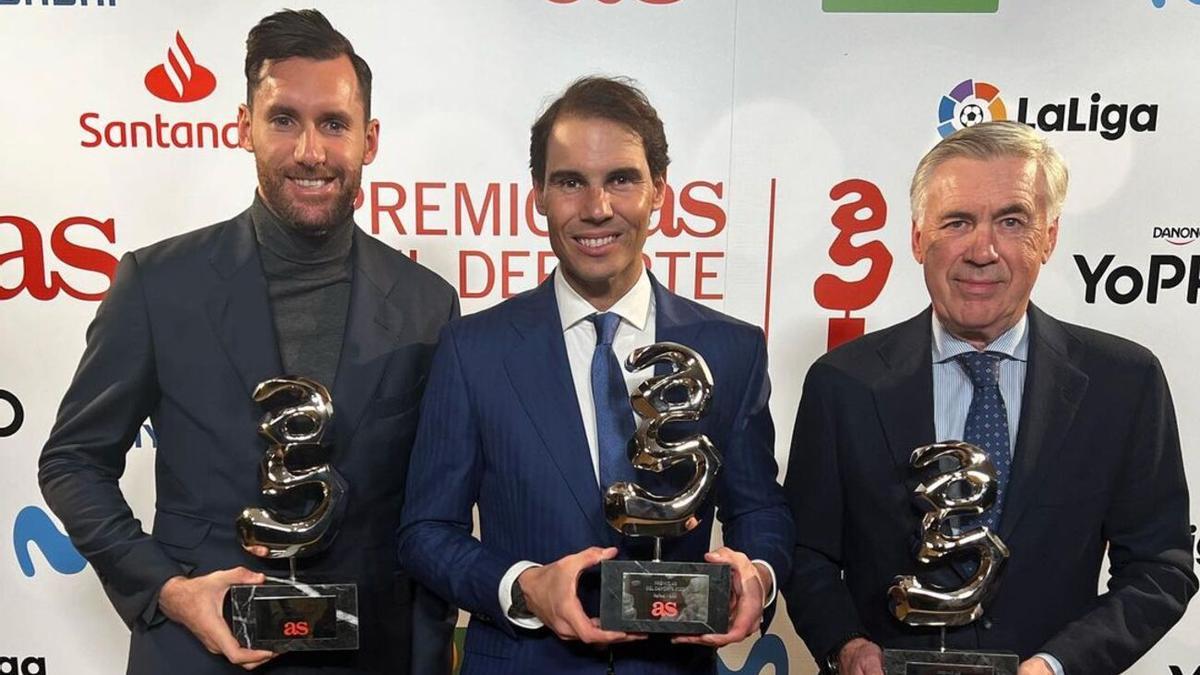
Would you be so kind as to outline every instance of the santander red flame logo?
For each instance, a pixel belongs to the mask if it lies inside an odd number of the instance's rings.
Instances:
[[[851,179],[835,185],[830,192],[830,198],[836,202],[851,194],[857,195],[857,199],[840,205],[833,213],[830,221],[840,231],[829,250],[830,259],[842,267],[852,266],[865,259],[870,261],[869,269],[863,278],[855,281],[846,281],[832,274],[822,274],[814,283],[814,296],[821,307],[844,312],[844,316],[829,319],[827,348],[831,349],[865,333],[865,318],[851,317],[850,312],[867,307],[877,299],[887,280],[894,259],[881,240],[873,240],[857,246],[851,242],[852,235],[881,229],[886,224],[887,212],[886,201],[877,186],[867,180]],[[865,216],[860,218],[859,214],[865,211]]]
[[[147,72],[144,82],[149,92],[161,99],[172,102],[193,102],[205,98],[215,90],[216,80],[212,72],[203,66],[198,64],[181,34],[177,31],[174,44],[169,47],[166,62],[155,66]]]

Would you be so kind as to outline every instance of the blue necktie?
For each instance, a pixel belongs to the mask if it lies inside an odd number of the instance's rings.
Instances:
[[[635,470],[627,455],[627,445],[634,432],[631,404],[621,368],[612,347],[613,341],[621,319],[616,313],[607,312],[592,315],[591,319],[596,328],[597,340],[591,363],[591,384],[595,409],[600,485],[602,491],[617,481],[634,481],[636,477]]]
[[[966,352],[955,357],[973,383],[974,391],[965,423],[964,441],[982,448],[992,461],[996,472],[997,494],[994,505],[977,519],[973,519],[973,524],[987,526],[994,533],[998,533],[998,526],[1004,503],[1004,498],[1011,467],[1011,455],[1007,411],[998,384],[1000,365],[1005,356],[995,352]]]

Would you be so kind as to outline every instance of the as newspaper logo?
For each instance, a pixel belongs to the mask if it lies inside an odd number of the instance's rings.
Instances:
[[[822,9],[826,12],[901,13],[995,13],[999,7],[999,0],[823,0]]]

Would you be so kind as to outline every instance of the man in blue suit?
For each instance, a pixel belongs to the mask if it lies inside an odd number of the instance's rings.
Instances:
[[[221,675],[261,666],[263,672],[282,675],[437,674],[450,670],[450,631],[444,603],[413,584],[395,565],[394,539],[421,394],[439,330],[459,309],[453,290],[441,278],[356,228],[352,214],[363,165],[372,162],[378,147],[379,122],[370,117],[371,69],[318,11],[281,12],[261,20],[247,39],[248,102],[239,109],[240,142],[256,159],[259,186],[249,209],[229,220],[128,253],[89,330],[86,350],[41,457],[39,478],[47,502],[64,523],[73,543],[92,564],[114,606],[131,631],[129,675]],[[264,505],[258,471],[268,444],[256,431],[263,412],[251,397],[259,382],[286,374],[313,378],[331,390],[335,413],[325,439],[332,447],[332,463],[349,484],[340,531],[327,550],[299,563],[307,577],[359,585],[359,651],[283,654],[245,649],[235,640],[221,615],[222,600],[230,584],[261,583],[264,575],[285,576],[288,564],[250,556],[235,537],[235,521],[244,506]],[[149,416],[157,433],[155,518],[150,535],[134,517],[118,484],[132,439]]]
[[[641,92],[620,79],[586,78],[574,83],[536,122],[531,133],[531,165],[537,209],[547,218],[551,245],[560,262],[555,274],[538,288],[448,326],[434,359],[412,461],[399,541],[401,563],[431,589],[473,613],[466,640],[463,673],[714,673],[715,647],[742,640],[761,627],[775,593],[775,578],[787,578],[793,526],[776,478],[763,331],[679,297],[662,288],[645,269],[642,253],[652,212],[661,206],[666,191],[667,145],[660,118]],[[627,437],[612,432],[632,411],[609,413],[646,374],[626,374],[610,398],[603,379],[594,379],[596,364],[660,340],[685,344],[706,357],[715,381],[712,409],[687,432],[708,434],[725,460],[715,488],[715,512],[722,521],[726,546],[708,553],[714,503],[699,512],[704,525],[664,544],[663,559],[723,562],[733,566],[734,608],[728,633],[675,638],[651,637],[601,630],[595,621],[598,579],[593,566],[617,556],[649,557],[605,523],[601,491],[620,468]],[[472,507],[478,506],[480,539],[472,537]]]

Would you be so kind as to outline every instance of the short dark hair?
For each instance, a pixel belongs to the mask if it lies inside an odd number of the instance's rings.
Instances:
[[[620,124],[640,137],[652,178],[664,178],[669,163],[668,148],[662,121],[644,93],[629,78],[615,77],[586,76],[573,82],[564,93],[547,107],[531,128],[530,167],[534,183],[541,184],[545,179],[547,142],[554,125],[562,117],[602,119]]]
[[[247,105],[252,106],[254,94],[261,82],[261,73],[264,63],[269,60],[280,60],[292,57],[301,57],[319,60],[329,60],[345,55],[350,59],[357,77],[366,119],[370,119],[372,73],[366,61],[356,54],[350,41],[332,26],[320,12],[314,9],[299,10],[283,10],[264,18],[250,30],[246,43],[245,73],[247,82]]]

